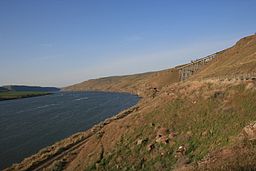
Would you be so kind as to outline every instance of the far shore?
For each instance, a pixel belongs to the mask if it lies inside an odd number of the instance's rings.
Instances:
[[[12,100],[26,98],[41,96],[43,96],[52,94],[54,93],[46,92],[40,92],[24,91],[10,91],[6,92],[0,92],[0,101]]]

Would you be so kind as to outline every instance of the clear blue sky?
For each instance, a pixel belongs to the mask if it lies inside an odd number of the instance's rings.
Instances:
[[[114,75],[119,75],[158,70],[172,67],[226,48],[235,43],[239,38],[256,33],[256,0],[250,0],[148,0],[23,0],[0,0],[0,85],[15,84],[20,84],[50,86],[65,86],[92,78]]]

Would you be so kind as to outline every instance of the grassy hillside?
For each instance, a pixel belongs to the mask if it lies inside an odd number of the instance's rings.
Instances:
[[[235,137],[237,137],[245,126],[256,119],[255,110],[256,112],[256,92],[255,83],[248,83],[241,84],[232,82],[228,83],[218,82],[188,82],[185,84],[176,84],[167,88],[155,99],[140,106],[140,110],[134,113],[125,119],[107,126],[102,129],[103,135],[99,138],[95,138],[86,148],[82,149],[78,156],[68,167],[69,169],[88,170],[168,170],[180,167],[190,163],[196,163],[205,157],[208,153],[222,148],[231,146],[238,143]],[[246,156],[238,163],[234,163],[237,168],[242,167],[248,163],[255,161],[256,157],[254,152],[254,157]],[[86,155],[90,149],[95,149],[100,142],[104,151],[104,155],[100,158],[99,153],[91,151],[89,156]],[[182,145],[185,151],[181,154],[177,151]],[[220,166],[228,167],[223,161]],[[248,165],[247,169],[256,167]],[[98,160],[92,161],[93,156]],[[254,151],[256,150],[255,146],[253,146]],[[236,157],[239,158],[239,152]],[[253,84],[253,88],[249,85]]]
[[[118,123],[106,126],[101,132],[105,132],[101,138],[92,144],[102,144],[101,149],[105,154],[91,152],[92,157],[86,157],[87,150],[101,147],[88,147],[81,151],[77,158],[67,168],[83,170],[167,170],[187,166],[191,166],[186,169],[196,170],[204,168],[209,166],[209,169],[232,168],[250,169],[256,167],[256,150],[255,146],[251,146],[247,143],[231,157],[229,162],[223,162],[221,154],[218,161],[211,165],[212,161],[207,164],[198,166],[197,164],[209,154],[213,153],[223,148],[231,148],[245,142],[236,141],[243,128],[251,122],[256,120],[255,87],[255,82],[227,81],[229,82],[215,81],[192,81],[205,78],[231,77],[234,75],[252,73],[256,72],[256,36],[254,35],[242,39],[232,47],[221,52],[217,56],[217,58],[208,64],[185,83],[179,83],[173,84],[176,80],[172,82],[164,81],[164,84],[158,83],[159,80],[165,80],[168,76],[162,77],[158,75],[155,80],[152,76],[145,77],[144,75],[137,81],[125,79],[128,86],[120,86],[120,84],[114,84],[116,88],[110,83],[117,83],[125,78],[115,77],[116,81],[110,82],[109,90],[126,90],[131,91],[127,87],[135,88],[135,90],[141,89],[142,83],[156,81],[155,85],[160,85],[161,90],[155,99],[140,103],[140,111]],[[105,85],[100,82],[96,82],[101,80],[95,80],[92,87],[88,86],[89,82],[84,82],[82,89],[86,87],[91,88],[101,85],[100,89],[106,90]],[[166,131],[164,138],[157,137],[158,133],[162,129]],[[185,151],[180,157],[177,151],[180,147],[184,147]],[[93,161],[92,156],[102,154]],[[246,155],[249,150],[251,155]],[[237,162],[238,158],[242,161]],[[119,130],[114,133],[113,130]],[[176,135],[171,137],[170,134]],[[109,80],[105,77],[105,81]]]
[[[174,68],[162,71],[128,76],[102,78],[87,81],[65,88],[65,90],[74,91],[92,90],[109,91],[122,91],[135,93],[143,97],[136,107],[128,110],[95,126],[91,129],[77,134],[42,150],[37,154],[24,160],[21,164],[12,166],[9,170],[27,170],[37,168],[46,168],[46,170],[129,170],[200,170],[256,170],[256,124],[250,124],[256,122],[256,80],[228,80],[222,81],[214,78],[219,77],[228,77],[234,73],[239,74],[255,72],[256,64],[255,60],[256,44],[256,36],[254,35],[242,39],[234,46],[218,54],[217,59],[212,61],[187,81],[178,83],[178,72]]]

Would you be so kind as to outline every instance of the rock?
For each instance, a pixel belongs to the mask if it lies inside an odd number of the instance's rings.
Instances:
[[[154,127],[156,125],[154,123],[150,123],[150,127]]]
[[[155,143],[160,143],[161,142],[161,138],[160,140],[161,137],[157,137],[155,141],[157,142]]]
[[[168,129],[166,128],[160,128],[157,132],[157,137],[160,137],[168,134]]]
[[[185,142],[189,141],[192,137],[193,135],[192,131],[188,131],[184,134],[181,133],[182,137],[181,135],[180,139]]]
[[[170,132],[169,137],[171,139],[172,139],[178,135],[174,132]]]
[[[152,144],[148,144],[147,147],[147,151],[151,151],[154,147],[154,144],[150,143]]]
[[[247,84],[246,87],[247,90],[251,90],[251,89],[255,88],[255,84],[251,82]]]
[[[109,124],[112,120],[111,119],[107,119],[102,123],[105,125]]]
[[[144,140],[140,139],[137,141],[137,145],[141,145],[143,141]]]
[[[213,97],[216,98],[223,98],[224,96],[224,92],[220,91],[215,91]]]
[[[256,139],[256,122],[254,122],[250,124],[243,129],[244,134],[246,137],[247,138],[250,140],[252,140]]]
[[[192,104],[196,104],[198,102],[196,101],[192,101]]]
[[[156,138],[156,142],[159,143],[167,144],[169,140],[169,138],[165,135],[163,136],[161,136]]]
[[[179,146],[179,147],[176,151],[176,153],[175,157],[179,157],[185,155],[186,151],[186,149],[184,145],[183,145]]]
[[[100,164],[98,163],[96,163],[95,166],[98,171],[100,167]]]
[[[208,135],[208,131],[207,130],[203,132],[202,133],[201,135],[205,137],[206,136]]]
[[[140,139],[137,141],[137,145],[140,145],[146,142],[147,141],[148,141],[147,137],[146,139]]]
[[[157,132],[156,138],[156,142],[159,143],[167,144],[169,140],[169,135],[168,137],[169,130],[166,128],[159,128]]]
[[[192,131],[188,131],[186,132],[187,136],[192,136],[193,135]]]
[[[209,133],[210,133],[212,136],[214,132],[213,129],[210,129]]]
[[[104,131],[98,131],[97,133],[96,131],[96,136],[97,138],[101,138],[104,134]]]

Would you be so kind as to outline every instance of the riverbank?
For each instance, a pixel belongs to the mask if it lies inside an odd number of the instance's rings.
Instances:
[[[41,92],[25,91],[9,91],[7,92],[0,92],[0,101],[9,100],[19,99],[33,97],[40,96],[49,95],[53,93],[45,92]]]

